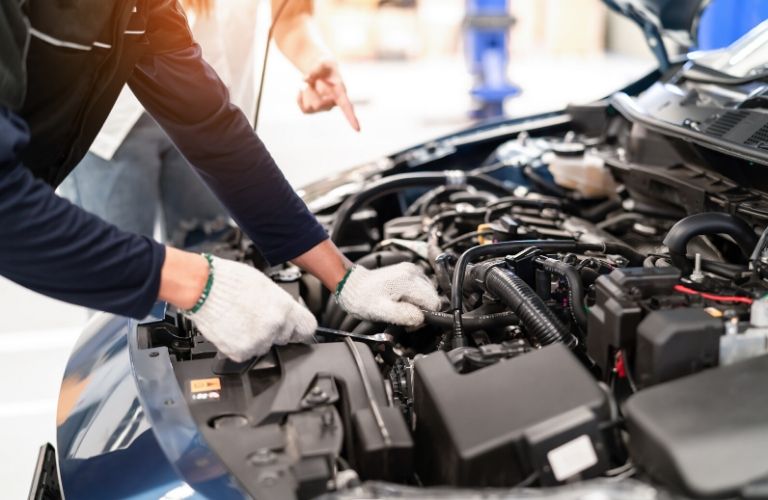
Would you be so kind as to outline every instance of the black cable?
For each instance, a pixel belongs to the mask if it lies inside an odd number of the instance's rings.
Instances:
[[[459,236],[446,242],[442,247],[445,250],[449,249],[457,244],[468,241],[472,240],[474,238],[482,236],[489,236],[494,234],[493,230],[483,230],[481,231],[472,231]]]
[[[283,0],[277,11],[273,16],[272,22],[269,29],[264,51],[259,86],[254,115],[253,126],[255,132],[257,129],[265,80],[266,70],[268,61],[270,45],[274,34],[274,30],[285,8],[290,0]]]
[[[466,330],[473,331],[483,329],[495,328],[517,324],[519,319],[516,314],[510,311],[502,311],[504,312],[493,313],[474,316],[470,313],[463,317],[463,325]],[[453,323],[453,319],[452,315],[448,313],[423,310],[425,322],[429,324],[444,328],[451,328]]]
[[[585,309],[585,293],[580,274],[574,267],[568,264],[557,260],[542,256],[536,260],[544,269],[559,275],[567,280],[569,297],[568,298],[570,312],[573,319],[578,326],[585,330],[587,326],[587,315]]]
[[[581,252],[591,251],[606,254],[618,254],[628,259],[631,265],[638,266],[642,264],[645,257],[628,246],[623,244],[606,242],[600,244],[582,243],[572,240],[523,240],[497,243],[488,245],[479,245],[466,250],[459,258],[454,271],[451,290],[451,307],[454,317],[454,344],[459,347],[464,341],[464,337],[462,325],[463,292],[466,269],[468,265],[475,260],[481,257],[503,256],[522,251],[528,248],[534,248],[544,252],[560,251]]]
[[[483,275],[481,279],[486,290],[507,305],[525,327],[526,332],[530,339],[543,346],[558,343],[563,343],[569,347],[574,347],[577,341],[570,333],[567,327],[561,323],[554,313],[526,282],[507,267],[490,266],[486,273],[480,270],[478,274]]]
[[[514,207],[526,207],[535,208],[542,210],[546,208],[557,209],[562,208],[562,204],[559,200],[555,200],[550,198],[534,199],[515,197],[504,197],[490,204],[485,207],[486,212],[484,218],[485,223],[490,223],[494,213]]]
[[[429,207],[437,198],[447,192],[456,192],[466,190],[468,186],[440,186],[426,192],[410,205],[403,216],[426,215]]]
[[[507,195],[511,194],[509,189],[500,181],[484,175],[466,175],[453,172],[425,172],[400,174],[384,177],[368,184],[363,190],[349,197],[341,204],[336,213],[330,236],[332,241],[339,243],[342,239],[348,223],[356,211],[382,197],[400,192],[407,189],[436,187],[442,185],[471,185],[488,191]]]

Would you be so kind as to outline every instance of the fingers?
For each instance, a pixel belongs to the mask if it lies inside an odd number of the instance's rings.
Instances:
[[[372,319],[403,326],[416,326],[421,325],[424,321],[424,316],[421,310],[415,305],[405,302],[386,301],[380,304],[378,309],[380,317]]]
[[[311,343],[317,328],[317,322],[313,314],[304,307],[297,303],[296,304],[292,313],[295,326],[290,339],[290,342],[299,343]]]
[[[312,87],[316,81],[320,79],[327,79],[336,77],[340,79],[340,75],[338,75],[338,68],[335,63],[328,61],[323,61],[317,65],[314,69],[312,69],[306,77],[304,81]]]
[[[308,87],[300,91],[297,100],[299,106],[303,113],[310,114],[332,109],[335,105],[335,101],[330,97],[324,97],[319,94],[312,88]]]
[[[403,294],[402,299],[403,300],[427,310],[434,311],[438,310],[440,308],[441,302],[438,294],[433,285],[426,280],[418,279],[414,279],[410,288]]]
[[[347,94],[346,87],[341,81],[337,82],[333,82],[321,79],[316,81],[315,85],[320,94],[332,96],[333,100],[342,112],[350,125],[357,133],[361,130],[360,125],[352,104]]]

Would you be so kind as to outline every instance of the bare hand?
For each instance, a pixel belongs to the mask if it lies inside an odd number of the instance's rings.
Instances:
[[[301,111],[307,114],[330,110],[337,105],[347,120],[355,131],[360,131],[360,126],[352,104],[349,99],[345,86],[336,63],[332,61],[322,61],[311,71],[305,79],[307,86],[300,92],[297,100]]]

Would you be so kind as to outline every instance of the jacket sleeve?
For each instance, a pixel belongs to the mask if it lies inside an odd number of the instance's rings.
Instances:
[[[259,248],[268,261],[275,263],[286,261],[298,256],[327,238],[327,234],[289,184],[241,111],[230,102],[228,91],[215,72],[202,58],[200,46],[192,43],[181,43],[179,13],[170,6],[165,12],[151,12],[147,32],[151,48],[140,60],[129,82],[131,89],[147,110],[163,128],[181,152],[213,190],[238,223]]]
[[[123,232],[55,195],[51,187],[34,177],[17,159],[19,151],[29,142],[29,133],[21,119],[0,106],[0,275],[36,292],[74,304],[136,318],[146,317],[157,298],[161,271],[165,256],[165,247],[147,238]]]

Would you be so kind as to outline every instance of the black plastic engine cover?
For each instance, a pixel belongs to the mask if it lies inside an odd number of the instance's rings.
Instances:
[[[458,374],[444,352],[435,353],[415,361],[414,395],[416,455],[416,465],[420,478],[427,484],[448,484],[458,486],[514,486],[535,472],[545,484],[564,480],[561,464],[551,463],[557,458],[552,452],[570,445],[585,448],[588,456],[583,464],[575,464],[576,474],[589,478],[606,468],[606,447],[597,425],[609,419],[608,397],[565,346],[555,344],[532,353],[466,374]]]
[[[659,294],[669,293],[680,278],[680,271],[675,268],[669,268],[632,268],[616,269],[608,275],[599,277],[595,282],[596,294],[596,303],[588,311],[588,321],[587,352],[601,370],[605,381],[609,377],[613,362],[613,354],[620,349],[625,349],[630,362],[634,360],[637,327],[644,315],[641,300]]]
[[[763,356],[723,367],[715,368],[641,391],[627,401],[624,408],[630,434],[630,452],[635,463],[655,478],[670,487],[695,497],[719,497],[745,494],[761,498],[768,496],[768,409],[768,392],[764,383],[768,378],[768,356]]]
[[[343,452],[362,479],[405,480],[412,474],[412,439],[402,414],[391,405],[371,350],[364,344],[356,343],[363,367],[358,366],[349,346],[344,343],[321,344],[277,346],[258,361],[227,367],[214,357],[198,358],[173,363],[177,378],[185,394],[190,410],[207,442],[250,495],[256,498],[312,498],[327,491],[337,459]],[[370,400],[364,386],[361,370],[370,383],[371,397],[382,415],[384,430],[374,422]],[[208,343],[198,341],[195,350]]]
[[[694,373],[717,365],[719,357],[720,338],[723,333],[723,321],[710,315],[704,309],[686,308],[650,312],[637,327],[637,344],[635,362],[635,375],[639,387],[646,387]]]

